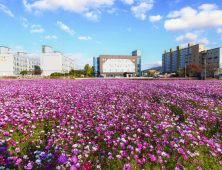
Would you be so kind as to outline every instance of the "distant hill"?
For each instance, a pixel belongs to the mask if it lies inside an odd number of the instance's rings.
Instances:
[[[162,66],[157,66],[159,67],[155,67],[148,69],[142,71],[148,72],[150,70],[154,69],[158,70],[162,72]]]

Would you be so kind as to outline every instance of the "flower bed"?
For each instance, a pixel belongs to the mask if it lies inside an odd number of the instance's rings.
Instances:
[[[222,140],[221,136],[222,124],[221,112],[222,106],[222,82],[214,80],[206,81],[184,80],[164,81],[138,81],[122,79],[116,80],[96,79],[92,80],[0,80],[0,169],[61,169],[73,170],[78,169],[98,169],[111,170],[115,169],[174,170],[184,169],[195,170],[220,170],[222,165]]]

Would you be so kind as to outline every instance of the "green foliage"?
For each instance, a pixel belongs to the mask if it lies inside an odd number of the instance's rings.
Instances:
[[[176,73],[176,77],[184,77],[184,72],[182,70],[178,70]]]
[[[89,64],[86,64],[84,68],[84,70],[86,73],[86,77],[91,75],[92,71],[93,71],[91,67],[90,68]]]
[[[154,76],[154,73],[152,72],[148,72],[148,76]]]
[[[15,76],[4,76],[0,78],[4,79],[17,79],[17,77]]]
[[[84,75],[85,77],[85,71],[83,70],[77,70],[71,69],[71,72],[70,70],[69,75],[71,75],[77,78],[81,78],[82,76],[80,75]]]
[[[22,75],[27,75],[28,71],[24,70],[19,73]]]
[[[56,73],[53,73],[49,76],[54,77],[61,77],[65,75],[64,73],[60,73],[54,72]],[[68,74],[68,73],[67,72],[67,74]]]
[[[37,75],[41,75],[42,71],[41,69],[35,69],[34,74]]]

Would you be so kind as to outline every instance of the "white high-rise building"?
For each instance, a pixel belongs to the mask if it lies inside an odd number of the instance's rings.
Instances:
[[[34,71],[35,68],[39,68],[40,64],[40,62],[38,61],[27,57],[27,54],[23,52],[18,52],[17,55],[14,55],[10,53],[10,48],[0,46],[0,76],[8,76],[19,75],[21,71],[25,71],[23,70],[30,71]]]
[[[52,47],[43,45],[42,48],[42,53],[40,57],[41,65],[41,69],[43,70],[42,75],[47,76],[51,75],[51,74],[56,72],[59,73],[69,73],[70,70],[75,68],[75,62],[71,59],[70,58],[65,56],[61,53],[55,51],[53,54]]]

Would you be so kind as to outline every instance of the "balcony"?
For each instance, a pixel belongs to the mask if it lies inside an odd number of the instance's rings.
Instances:
[[[207,51],[201,51],[200,54],[207,54]]]

